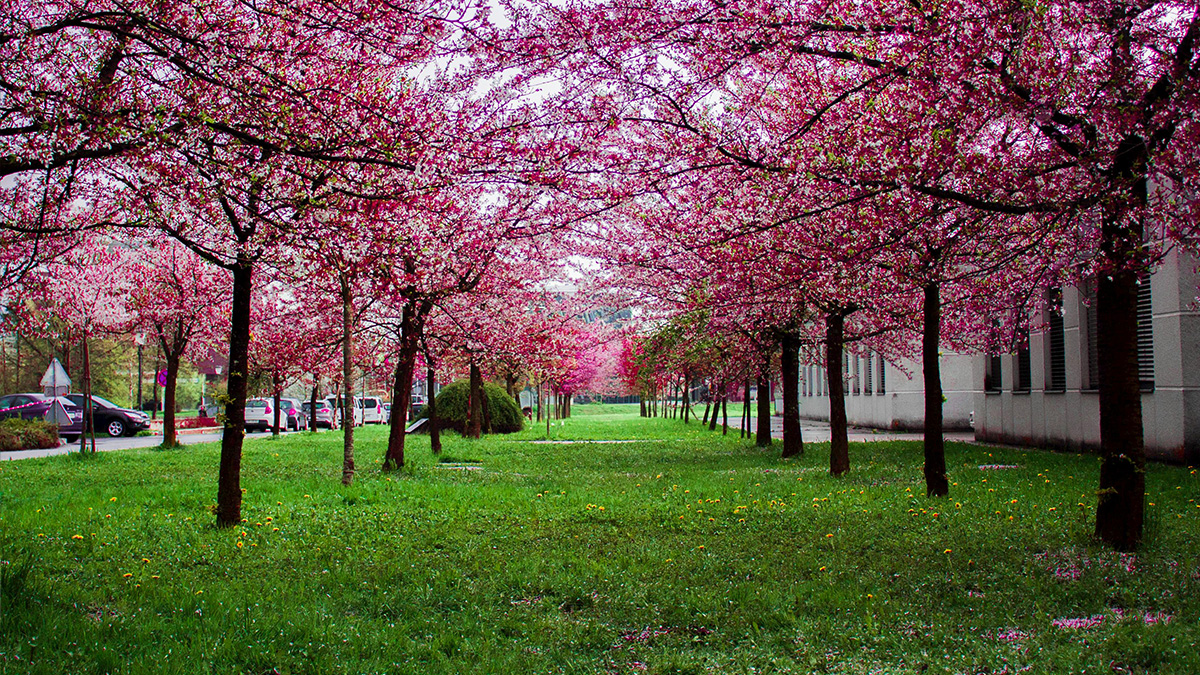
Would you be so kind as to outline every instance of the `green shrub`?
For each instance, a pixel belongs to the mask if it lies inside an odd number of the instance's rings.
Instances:
[[[459,380],[443,388],[436,398],[439,429],[452,429],[462,434],[466,428],[467,404],[469,396],[469,381]],[[508,396],[504,389],[494,384],[485,382],[484,388],[487,398],[492,431],[496,433],[514,433],[524,429],[524,418],[514,399]],[[428,417],[428,405],[420,410],[417,418],[422,419]],[[484,430],[487,426],[485,418]]]
[[[11,451],[47,448],[56,448],[59,444],[57,427],[43,420],[28,420],[17,418],[11,418],[0,421],[0,451]]]

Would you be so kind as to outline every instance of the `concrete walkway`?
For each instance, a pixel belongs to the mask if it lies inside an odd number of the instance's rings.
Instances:
[[[95,444],[97,452],[156,447],[162,443],[162,435],[153,436],[125,437],[118,438],[98,437]],[[0,461],[61,455],[79,451],[79,441],[70,444],[62,443],[57,448],[41,449],[8,452],[0,451]],[[222,432],[218,430],[199,433],[178,433],[177,440],[184,445],[218,442],[222,439]],[[247,439],[269,436],[269,432],[247,433]],[[280,432],[285,436],[297,432]]]
[[[851,426],[848,430],[848,442],[896,441],[901,440],[923,440],[924,436],[921,432],[905,431],[893,431]],[[805,442],[828,442],[831,436],[830,425],[827,421],[802,420],[802,437]],[[974,442],[974,431],[946,431],[943,436],[947,442]],[[782,416],[771,416],[771,434],[773,439],[782,439]],[[730,433],[738,433],[739,418],[730,418]],[[751,418],[751,430],[757,429],[757,418]]]

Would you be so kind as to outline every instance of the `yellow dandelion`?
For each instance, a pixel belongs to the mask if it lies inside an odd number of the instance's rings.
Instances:
[[[133,576],[133,574],[131,573],[127,573],[123,574],[124,579],[125,578],[129,578]]]
[[[703,550],[705,549],[705,547],[704,545],[700,545],[699,544],[698,549]]]
[[[143,564],[147,564],[151,562],[150,559],[146,558],[142,558],[141,561]]]
[[[115,497],[111,497],[109,501],[112,502],[116,502],[117,500],[117,498]]]
[[[238,540],[236,543],[236,545],[239,549],[242,548],[243,548],[243,542],[242,540]]]
[[[945,549],[944,552],[944,554],[950,554],[952,551],[952,549]]]
[[[76,534],[72,536],[72,539],[76,540],[80,540],[84,539],[84,536],[80,534]]]
[[[158,575],[151,575],[151,578],[154,579],[160,579],[160,576]]]
[[[826,536],[826,538],[832,538],[834,535],[832,533],[828,533],[824,536]]]
[[[821,566],[819,569],[819,571],[826,571],[827,567],[825,566]]]
[[[280,528],[276,527],[271,531],[276,532],[278,532]]]

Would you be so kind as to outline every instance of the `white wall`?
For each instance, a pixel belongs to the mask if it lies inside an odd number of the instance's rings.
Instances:
[[[975,359],[973,377],[976,389],[976,437],[981,440],[1064,448],[1073,450],[1096,449],[1099,445],[1099,393],[1085,387],[1086,333],[1082,328],[1083,310],[1078,290],[1066,287],[1063,291],[1067,386],[1065,392],[1045,392],[1044,335],[1040,332],[1031,333],[1032,385],[1029,393],[1012,392],[1014,356],[1002,356],[1002,393],[983,392],[985,357]],[[1198,281],[1194,260],[1169,253],[1162,267],[1151,278],[1154,354],[1154,391],[1142,394],[1143,422],[1147,456],[1174,462],[1200,462],[1200,314],[1194,306]]]

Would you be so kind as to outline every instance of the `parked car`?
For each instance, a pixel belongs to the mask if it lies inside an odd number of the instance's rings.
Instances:
[[[304,413],[301,401],[293,398],[281,398],[280,403],[283,411],[281,414],[281,426],[293,431],[306,430],[309,428],[309,417]]]
[[[329,396],[325,398],[325,403],[337,413],[336,418],[340,426],[343,422],[345,417],[342,412],[343,397],[339,395],[337,396]],[[363,408],[361,400],[356,397],[352,397],[353,413],[351,418],[353,426],[361,426],[363,423]]]
[[[384,411],[384,415],[387,423],[391,424],[391,415],[392,405],[389,401],[383,404]]]
[[[315,416],[312,411],[312,403],[307,401],[302,403],[302,410],[312,422],[314,428],[323,428],[332,429],[337,428],[336,419],[334,410],[324,398],[317,402],[318,407]]]
[[[273,400],[262,398],[252,398],[247,400],[245,407],[245,427],[247,431],[257,430],[262,431],[270,430],[274,422]]]
[[[77,441],[83,430],[83,410],[65,397],[48,397],[39,393],[18,393],[0,397],[0,419],[14,418],[29,419],[45,419],[55,402],[60,402],[71,420],[69,425],[59,425],[59,434],[69,442]]]
[[[363,410],[363,424],[382,424],[387,422],[388,418],[384,408],[382,399],[378,397],[364,397],[359,399]]]
[[[121,407],[101,397],[93,395],[91,398],[93,403],[92,417],[95,428],[111,437],[131,436],[141,431],[149,428],[149,416],[143,412]],[[83,411],[85,399],[82,393],[70,393],[63,396],[71,401]],[[88,422],[84,419],[85,427]]]

